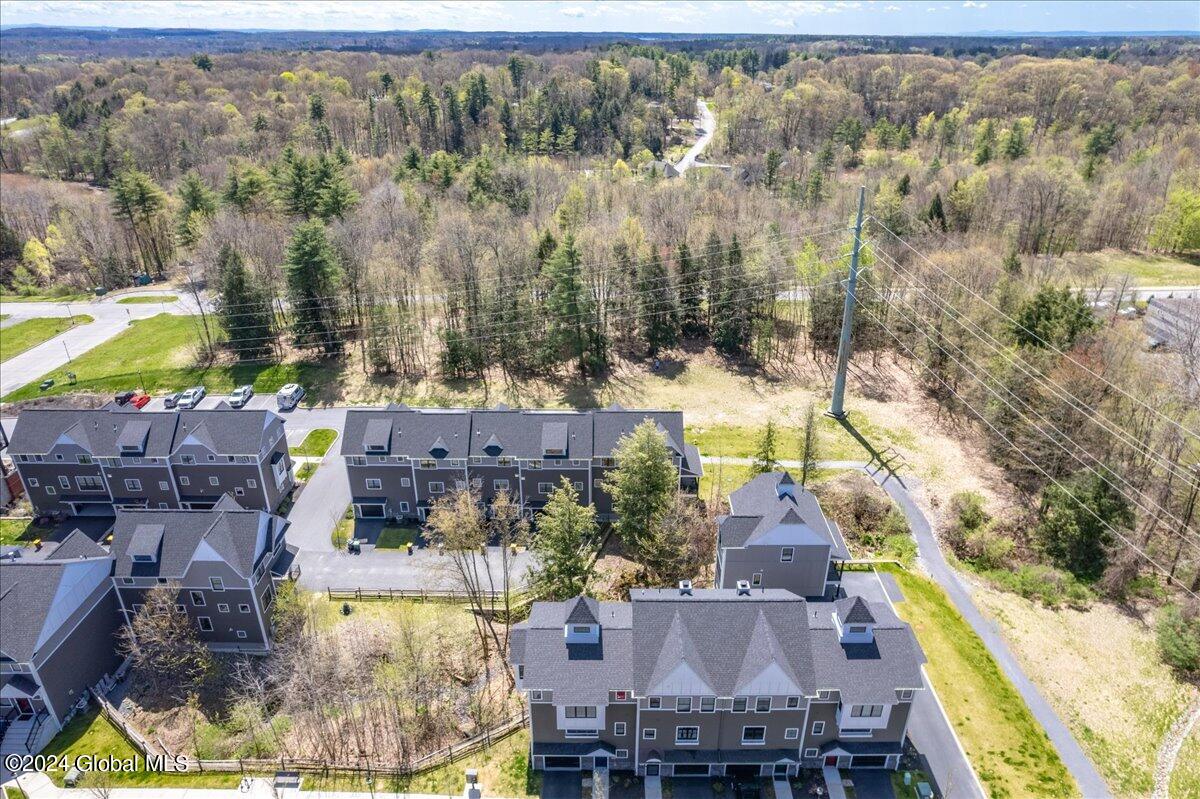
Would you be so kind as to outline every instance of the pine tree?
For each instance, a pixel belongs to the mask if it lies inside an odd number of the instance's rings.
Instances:
[[[750,341],[751,326],[750,322],[752,301],[749,294],[740,245],[734,233],[725,259],[726,270],[722,277],[720,292],[716,296],[714,319],[713,341],[716,348],[725,355],[734,356],[744,353]]]
[[[1005,157],[1011,161],[1019,159],[1027,153],[1029,147],[1024,122],[1017,118],[1004,138],[1002,145],[1002,151]]]
[[[715,229],[710,231],[704,247],[702,279],[706,300],[707,328],[711,331],[716,322],[716,301],[721,292],[724,264],[724,247],[721,239]]]
[[[572,234],[567,234],[546,264],[543,274],[549,287],[545,302],[549,325],[549,342],[557,355],[564,353],[570,358],[577,358],[580,374],[587,374],[592,367],[588,357],[594,331],[593,304],[583,280],[580,256]]]
[[[778,462],[776,458],[777,433],[773,420],[768,420],[759,438],[756,450],[750,468],[751,475],[757,475],[775,471],[778,467]]]
[[[947,223],[940,192],[935,194],[928,207],[925,214],[926,221],[933,227],[938,228],[944,232],[947,230]]]
[[[181,203],[176,230],[180,243],[188,247],[193,246],[199,238],[204,225],[217,210],[217,198],[215,194],[195,172],[189,172],[183,177],[178,191]]]
[[[814,406],[810,403],[806,409],[800,441],[801,485],[805,486],[809,478],[815,473],[819,459],[816,414]]]
[[[544,600],[561,600],[582,594],[586,587],[599,538],[594,505],[580,505],[578,493],[566,477],[562,477],[560,485],[551,492],[543,509],[537,517],[537,535],[532,538],[530,547],[536,556],[536,565],[531,572],[530,582],[534,595]]]
[[[337,352],[342,348],[336,327],[336,309],[334,296],[340,276],[337,257],[327,238],[324,224],[319,220],[311,220],[298,225],[289,244],[284,268],[292,316],[292,331],[297,347],[320,347],[327,353]]]
[[[258,286],[246,268],[240,255],[230,244],[224,244],[218,254],[218,294],[216,304],[217,317],[227,336],[228,346],[242,360],[259,359],[270,353],[275,339],[270,299],[262,288]]]
[[[642,259],[638,273],[639,329],[651,355],[656,354],[660,349],[673,346],[677,342],[679,325],[675,291],[663,262],[655,251],[648,259]]]
[[[334,218],[342,219],[358,203],[360,196],[347,179],[342,169],[338,168],[333,168],[322,182],[320,189],[316,192],[317,196],[315,210],[322,219],[328,221]]]
[[[664,435],[658,430],[655,422],[648,419],[639,425],[629,434],[621,439],[614,454],[618,465],[604,477],[603,487],[613,499],[613,510],[617,517],[613,529],[624,543],[635,553],[639,552],[644,538],[659,528],[665,515],[670,509],[678,489],[679,477]]]
[[[996,144],[995,122],[989,118],[982,123],[977,133],[974,154],[974,162],[977,166],[981,166],[992,160]]]
[[[703,300],[703,277],[698,260],[693,257],[685,240],[679,244],[677,257],[678,263],[678,288],[680,311],[680,322],[683,334],[691,336],[699,335],[704,331]]]
[[[277,166],[275,186],[277,197],[286,214],[307,219],[314,214],[317,202],[316,185],[316,177],[311,159],[299,154],[290,145],[282,152],[281,161]]]
[[[130,166],[119,174],[112,184],[111,195],[114,214],[128,225],[141,255],[144,270],[148,276],[152,267],[159,278],[164,277],[167,258],[170,254],[169,234],[164,229],[162,215],[166,205],[166,195],[147,174]]]

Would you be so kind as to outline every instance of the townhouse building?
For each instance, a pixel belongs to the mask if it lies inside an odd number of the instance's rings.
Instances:
[[[261,654],[270,650],[272,638],[271,609],[275,599],[274,566],[286,550],[287,520],[263,511],[244,508],[226,494],[209,510],[118,508],[112,538],[113,582],[122,619],[128,623],[141,608],[147,591],[159,585],[178,585],[177,613],[186,613],[198,631],[199,638],[215,651],[234,651]]]
[[[73,515],[112,515],[114,507],[130,507],[199,509],[210,508],[224,495],[232,496],[242,507],[274,511],[294,485],[283,419],[268,410],[231,409],[227,405],[208,410],[153,412],[113,404],[96,410],[32,409],[19,413],[8,450],[36,512],[62,512]]]
[[[742,777],[795,775],[801,767],[898,768],[915,691],[923,689],[922,653],[909,626],[899,620],[889,606],[854,598],[814,603],[783,589],[695,589],[683,582],[678,589],[633,589],[629,602],[599,602],[588,597],[534,604],[528,620],[514,627],[510,658],[530,712],[532,764],[539,770],[607,768],[652,776],[724,775]]]
[[[702,471],[698,449],[685,443],[681,412],[628,410],[615,406],[601,410],[566,411],[520,410],[501,406],[487,410],[411,408],[392,404],[385,408],[351,408],[347,413],[340,453],[345,459],[355,513],[359,518],[424,519],[433,502],[450,491],[471,488],[487,503],[500,492],[507,492],[529,515],[541,509],[562,479],[567,479],[579,493],[581,502],[595,504],[600,519],[612,518],[612,499],[601,486],[607,472],[616,467],[614,453],[621,438],[649,418],[664,436],[684,490],[696,490]]]
[[[841,562],[850,557],[839,528],[823,512],[815,495],[796,484],[788,471],[760,474],[729,495],[730,513],[718,518],[718,538],[714,587],[733,588],[743,580],[753,587],[781,588],[806,598],[831,600],[837,597],[841,576]]]
[[[117,650],[117,634],[121,620],[117,598],[110,575],[112,562],[106,551],[77,529],[44,560],[0,560],[0,755],[37,753],[75,713],[80,702],[89,691],[106,691],[122,662]]]

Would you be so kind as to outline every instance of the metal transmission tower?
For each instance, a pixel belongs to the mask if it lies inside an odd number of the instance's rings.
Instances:
[[[844,396],[847,368],[851,350],[851,340],[858,274],[865,198],[865,186],[860,186],[858,205],[849,275],[844,305],[834,385],[831,403],[828,415],[839,420],[847,418],[844,408]]]

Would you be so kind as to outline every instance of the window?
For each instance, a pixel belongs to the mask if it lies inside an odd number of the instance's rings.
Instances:
[[[406,488],[411,486],[411,482],[410,478],[401,478],[400,483],[401,487],[405,487]]]
[[[483,479],[478,477],[470,479],[472,489],[481,489],[483,485]]]
[[[198,623],[201,631],[209,632],[213,631],[213,626],[210,618],[202,616],[197,618]]]
[[[542,701],[542,691],[530,691],[530,701]]]
[[[71,485],[69,478],[66,476],[59,476],[59,482],[60,486],[64,489],[70,489]]]
[[[216,456],[212,454],[207,455],[207,460],[210,462],[215,462],[216,458]]]
[[[509,481],[506,479],[497,479],[493,481],[493,487],[494,491],[507,491],[509,488]]]
[[[215,487],[218,486],[220,482],[218,477],[214,476],[210,476],[208,479],[210,485]]]
[[[78,476],[75,481],[81,491],[103,491],[105,487],[101,478],[97,476]],[[132,481],[137,483],[137,488],[132,490],[140,490],[140,481]]]
[[[812,736],[819,736],[824,733],[825,723],[824,721],[814,721],[812,728]]]
[[[629,755],[628,749],[616,749],[614,754],[614,758],[618,760],[624,760],[628,759]]]
[[[366,490],[382,490],[382,483],[381,479],[377,478],[366,478]]]
[[[789,696],[786,700],[786,708],[791,709],[797,709],[800,705],[800,697],[794,696]]]
[[[165,481],[158,481],[158,487],[160,491],[165,491],[169,490],[169,484]]]
[[[816,748],[805,748],[803,756],[806,758],[816,758],[820,751]]]
[[[695,745],[699,743],[699,726],[676,726],[676,732],[675,741],[677,745]]]
[[[590,634],[592,631],[591,627],[587,625],[572,625],[572,633],[577,634]]]
[[[436,461],[431,459],[422,459],[419,463],[419,467],[423,469],[431,469],[436,468]]]
[[[913,695],[912,689],[904,689],[899,692],[900,699],[905,700],[911,700]]]
[[[566,729],[563,735],[567,738],[582,738],[591,739],[598,738],[598,731],[590,729]]]
[[[744,726],[742,732],[742,744],[761,744],[765,743],[765,726]]]
[[[676,711],[685,713],[691,711],[691,707],[692,705],[690,697],[678,697]]]
[[[243,604],[238,604],[238,609],[240,613],[247,614],[251,613],[251,609],[249,604]]]
[[[592,482],[593,488],[602,488],[602,478],[593,478]]]
[[[195,457],[192,455],[185,455],[187,454],[181,456],[180,460],[182,464],[189,465],[195,464]]]
[[[794,547],[781,547],[781,554],[780,558],[781,562],[788,563],[792,562],[794,557]]]
[[[223,579],[219,577],[211,577],[210,580],[210,585],[213,591],[220,592],[224,591]]]
[[[739,713],[743,713],[747,711],[748,700],[744,697],[734,697],[732,704],[732,712]]]
[[[615,701],[626,701],[629,697],[628,691],[614,691],[614,697]]]
[[[622,736],[626,735],[626,722],[614,722],[613,734],[617,736]]]
[[[62,454],[56,454],[54,458],[58,461],[64,461],[64,455]]]
[[[848,628],[851,634],[863,634],[867,632],[867,627],[864,625],[852,625]]]
[[[553,489],[553,484],[548,482],[538,482],[538,493],[545,494],[550,494]]]
[[[466,481],[460,480],[456,480],[455,483],[456,490],[462,491],[466,489],[467,485]]]
[[[253,489],[257,489],[257,481],[254,479],[247,479],[246,484],[248,488]]]
[[[399,506],[400,512],[405,513],[409,512],[409,503],[405,501],[400,501]]]
[[[45,489],[45,493],[48,495],[54,495],[58,492],[54,486],[47,486]]]
[[[236,631],[236,637],[239,639],[247,639],[247,634],[245,630],[240,630],[240,629]]]
[[[181,486],[190,486],[190,478],[186,476],[180,476],[179,479]]]
[[[643,740],[652,740],[656,739],[656,729],[652,728],[643,728]]]
[[[758,587],[762,585],[762,572],[757,572],[752,575],[751,585],[754,587]]]
[[[76,459],[78,464],[83,465],[90,465],[93,461],[91,455],[77,455]]]
[[[166,578],[165,578],[160,577],[156,579],[157,584],[161,585],[165,585],[168,582]]]
[[[125,577],[121,579],[123,585],[133,585],[135,581],[133,578]]]
[[[430,482],[428,485],[429,493],[434,494],[442,494],[445,490],[443,482]]]
[[[770,711],[771,707],[771,697],[756,697],[755,712],[761,713]]]
[[[572,484],[576,491],[581,492],[583,491],[583,483],[580,481],[576,481]]]
[[[592,719],[596,718],[597,710],[595,706],[567,706],[565,709],[565,718],[587,718]]]
[[[648,697],[647,704],[648,708],[653,709],[659,709],[661,706],[661,697]]]
[[[511,457],[497,457],[497,465],[504,467],[512,466],[513,461]]]
[[[28,478],[27,482],[30,488],[35,488],[39,487],[39,482],[37,478]]]
[[[182,613],[186,613],[186,607],[182,604],[176,604],[175,607],[176,612]]]
[[[883,714],[883,705],[857,705],[852,707],[851,713],[851,717],[856,718],[881,718]]]
[[[517,679],[524,679],[524,668],[523,664],[517,664]]]
[[[245,490],[241,487],[235,487],[234,492],[235,496],[245,496]]]
[[[784,736],[785,740],[794,740],[798,739],[799,735],[799,728],[786,728]]]
[[[715,712],[715,697],[702,697],[700,707],[701,712]]]
[[[225,603],[219,603],[217,607],[219,613],[229,613],[230,606]]]
[[[189,591],[190,599],[193,606],[198,607],[204,607],[206,603],[203,593],[199,591]]]
[[[158,504],[158,508],[161,509],[167,509],[168,507],[168,503],[164,502],[159,502]]]

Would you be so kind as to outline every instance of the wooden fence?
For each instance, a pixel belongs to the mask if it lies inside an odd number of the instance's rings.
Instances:
[[[470,595],[465,591],[457,589],[440,590],[436,589],[372,589],[356,588],[343,590],[327,589],[327,596],[330,601],[345,600],[406,600],[429,601],[467,604],[470,600]],[[504,592],[486,592],[481,592],[482,599],[487,602],[503,602]]]

